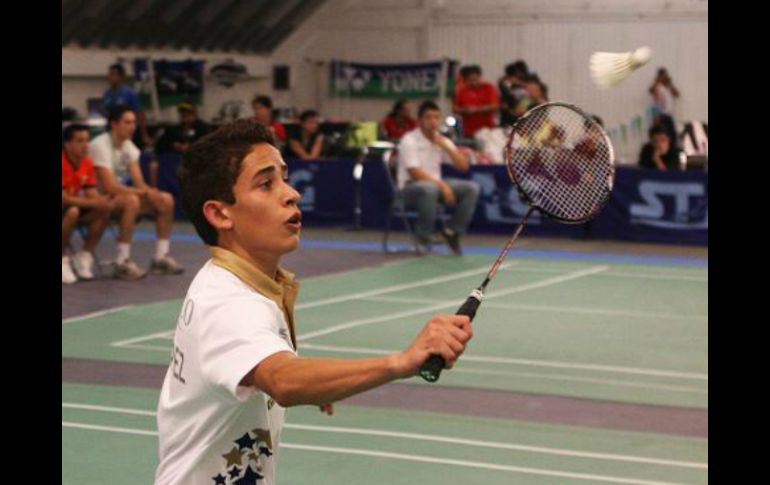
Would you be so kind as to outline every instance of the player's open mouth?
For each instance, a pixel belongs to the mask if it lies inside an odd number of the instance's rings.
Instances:
[[[298,232],[301,228],[301,212],[297,212],[284,223],[293,231]]]

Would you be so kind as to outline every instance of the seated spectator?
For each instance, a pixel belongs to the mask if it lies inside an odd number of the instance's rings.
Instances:
[[[461,116],[463,125],[463,136],[470,138],[480,129],[484,127],[492,128],[496,126],[495,115],[499,108],[499,94],[496,87],[492,84],[483,80],[481,68],[477,65],[463,66],[460,72],[462,83],[457,89],[454,99],[454,111]]]
[[[498,83],[498,88],[500,92],[500,125],[504,127],[510,127],[522,115],[526,112],[526,105],[520,101],[529,98],[529,93],[524,84],[525,77],[529,75],[527,65],[524,61],[520,60],[505,67],[505,74]]]
[[[179,274],[184,270],[170,255],[170,235],[174,211],[174,200],[171,194],[158,190],[147,185],[143,178],[139,163],[140,151],[131,140],[136,127],[136,116],[128,106],[118,106],[112,109],[108,117],[108,131],[94,138],[89,148],[90,155],[94,162],[101,191],[113,197],[128,196],[124,199],[139,208],[139,213],[150,213],[155,216],[157,237],[155,252],[150,268],[153,273],[166,274]],[[117,276],[126,279],[136,279],[144,277],[147,273],[130,259],[131,244],[134,226],[127,223],[122,225],[118,240],[117,257]]]
[[[287,138],[286,130],[283,124],[273,119],[273,103],[270,97],[262,95],[257,95],[252,101],[252,107],[254,114],[253,119],[258,123],[268,128],[273,134],[280,146],[285,143]]]
[[[90,280],[94,278],[93,269],[94,258],[93,253],[102,235],[114,206],[113,201],[108,197],[99,194],[96,188],[96,177],[93,162],[88,156],[89,129],[86,125],[72,124],[65,128],[63,135],[64,143],[62,154],[62,284],[72,284],[80,280]],[[79,222],[89,225],[82,250],[78,251],[70,258],[67,253],[73,231]]]
[[[523,77],[522,81],[527,93],[527,96],[521,100],[519,108],[524,112],[537,106],[548,102],[548,90],[547,85],[544,84],[536,73],[531,73]]]
[[[176,153],[181,155],[189,149],[190,144],[194,142],[211,131],[210,126],[198,118],[197,108],[189,102],[183,101],[177,107],[180,119],[180,123],[167,129],[160,138],[157,143],[156,148],[156,153]],[[157,159],[152,159],[149,164],[149,184],[154,187],[158,187],[158,179],[159,163]]]
[[[446,239],[453,254],[463,254],[459,239],[466,231],[474,212],[480,191],[479,185],[474,181],[455,179],[442,180],[441,165],[447,158],[459,170],[467,172],[470,167],[468,159],[461,153],[450,139],[440,134],[438,130],[441,124],[441,111],[437,104],[431,101],[421,103],[418,114],[418,127],[403,136],[399,145],[397,184],[403,195],[406,207],[416,207],[418,215],[415,231],[421,245],[429,250],[432,235],[435,231],[435,220],[439,202],[456,210],[442,232],[442,236]]]
[[[318,112],[311,110],[307,110],[300,114],[300,129],[298,133],[289,133],[287,150],[289,157],[297,158],[305,160],[317,159],[323,157],[324,136],[320,131],[320,124]]]
[[[671,146],[671,141],[666,127],[660,125],[656,125],[649,129],[649,135],[650,141],[642,147],[639,158],[639,164],[641,168],[656,169],[663,171],[678,169],[679,163],[679,154],[678,150]]]
[[[417,121],[412,117],[411,110],[411,105],[410,100],[402,99],[395,102],[391,112],[386,117],[383,122],[384,131],[387,138],[398,140],[407,132],[413,130],[417,125]]]

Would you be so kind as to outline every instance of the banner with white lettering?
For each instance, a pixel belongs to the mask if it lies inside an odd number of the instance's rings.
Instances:
[[[603,238],[683,244],[708,244],[708,174],[700,171],[678,172],[663,172],[621,168],[616,173],[615,186],[609,203],[592,225],[592,235],[598,238]]]
[[[334,60],[330,64],[330,82],[331,96],[338,97],[365,98],[434,98],[440,95],[440,85],[442,77],[442,61],[414,64],[369,64]],[[455,74],[458,64],[454,61],[446,61],[446,84],[444,92],[444,96],[451,96],[454,90]]]

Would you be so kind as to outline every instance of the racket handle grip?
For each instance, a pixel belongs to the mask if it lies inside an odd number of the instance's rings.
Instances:
[[[422,366],[419,373],[422,378],[428,382],[436,382],[439,378],[441,373],[445,366],[445,361],[441,355],[433,354]],[[455,314],[468,316],[472,321],[483,298],[483,294],[480,289],[475,289]]]
[[[469,317],[471,321],[474,319],[476,312],[482,301],[483,297],[483,292],[479,289],[474,289],[466,300],[456,313],[458,315],[464,315]]]

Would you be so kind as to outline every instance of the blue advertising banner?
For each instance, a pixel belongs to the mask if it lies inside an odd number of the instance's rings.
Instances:
[[[588,224],[570,225],[555,222],[536,213],[531,218],[526,230],[529,235],[555,236],[572,238],[586,236],[601,239],[704,245],[708,245],[708,174],[704,172],[661,172],[618,167],[611,199],[599,216]],[[357,193],[360,197],[362,226],[374,228],[383,227],[393,193],[388,182],[384,164],[378,157],[370,157],[364,164],[361,180],[357,182],[353,176],[355,160],[345,159],[307,161],[288,159],[290,184],[302,195],[299,204],[304,220],[352,224]],[[472,179],[482,188],[470,230],[490,232],[510,232],[521,221],[528,207],[509,178],[504,166],[472,166],[470,173],[460,173],[447,164],[443,168],[444,176]],[[178,197],[176,177],[180,157],[166,155],[161,158],[160,186]],[[392,227],[400,229],[399,221],[393,221]]]
[[[699,171],[685,172],[662,172],[651,170],[627,169],[620,168],[617,172],[613,192],[608,204],[593,223],[592,232],[595,237],[639,241],[649,241],[682,244],[708,244],[708,173]]]

